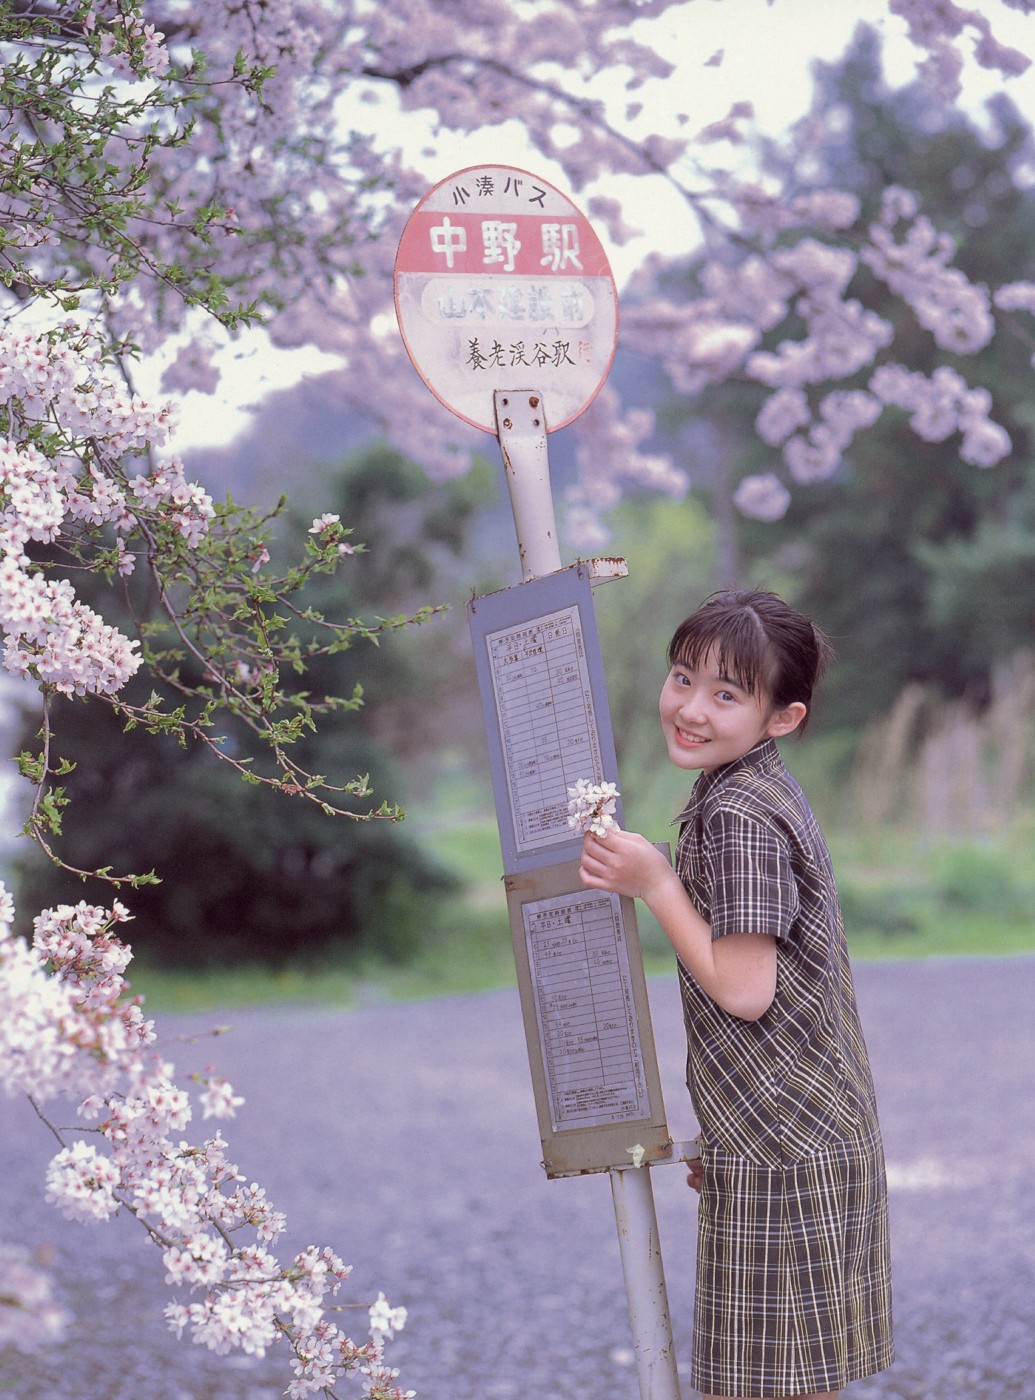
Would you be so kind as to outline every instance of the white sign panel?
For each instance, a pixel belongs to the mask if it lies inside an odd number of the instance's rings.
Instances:
[[[530,385],[543,395],[547,431],[556,431],[577,417],[594,398],[611,368],[617,336],[617,295],[607,256],[592,226],[570,200],[542,178],[510,166],[480,166],[462,170],[436,185],[412,212],[400,240],[395,267],[395,300],[400,329],[409,356],[432,393],[455,414],[481,429],[496,434],[493,391]]]
[[[516,846],[518,853],[571,840],[567,790],[579,780],[602,781],[600,750],[580,613],[577,605],[489,634],[486,639]]]
[[[617,771],[601,656],[591,597],[591,572],[579,563],[501,592],[470,600],[468,607],[476,666],[488,741],[494,792],[506,873],[510,874],[578,856],[582,838],[567,825],[568,790],[580,780],[617,782]]]
[[[589,891],[526,903],[522,910],[552,1128],[554,1132],[639,1121],[650,1116],[650,1105],[619,896]]]

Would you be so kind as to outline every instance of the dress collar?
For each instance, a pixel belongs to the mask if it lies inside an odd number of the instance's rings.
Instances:
[[[684,808],[672,821],[672,825],[685,821],[707,796],[713,792],[735,774],[747,769],[757,772],[774,772],[782,768],[783,762],[779,749],[773,738],[762,739],[746,753],[735,760],[699,775],[693,786],[689,800]]]

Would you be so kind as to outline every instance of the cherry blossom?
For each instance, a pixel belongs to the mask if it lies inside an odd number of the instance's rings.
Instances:
[[[0,1347],[13,1346],[25,1352],[37,1351],[60,1339],[71,1318],[54,1302],[51,1278],[33,1259],[26,1249],[0,1242],[0,1276],[3,1280],[3,1287],[0,1291]]]
[[[994,326],[987,289],[970,283],[961,270],[947,266],[955,251],[955,243],[948,235],[938,232],[927,218],[917,214],[899,242],[894,239],[895,225],[905,214],[898,189],[885,192],[882,220],[870,227],[870,244],[861,251],[862,260],[915,311],[919,323],[932,333],[939,348],[968,354],[983,348],[993,336]]]
[[[939,366],[930,377],[896,364],[887,364],[876,370],[870,381],[871,392],[885,403],[908,411],[910,427],[925,441],[941,442],[957,431],[962,434],[960,453],[963,460],[980,467],[994,466],[1010,451],[1010,437],[1001,426],[991,421],[988,416],[992,401],[987,390],[970,388],[959,374],[948,366]]]
[[[740,139],[751,118],[750,103],[734,95],[727,118],[695,136],[678,118],[666,125],[652,96],[674,71],[647,23],[633,29],[623,0],[599,0],[578,10],[551,0],[531,30],[520,12],[495,0],[463,8],[464,46],[457,48],[454,8],[417,0],[401,9],[363,0],[346,14],[326,0],[211,6],[182,25],[159,5],[106,1],[77,11],[96,71],[127,83],[141,104],[107,154],[122,181],[130,175],[134,136],[160,111],[171,138],[193,126],[189,140],[170,140],[152,155],[168,220],[144,217],[144,206],[126,203],[126,225],[145,274],[113,296],[100,291],[112,261],[111,245],[40,217],[52,174],[40,162],[39,193],[10,193],[4,210],[13,246],[40,284],[59,269],[71,239],[90,277],[62,334],[71,370],[90,349],[75,338],[102,307],[112,342],[151,352],[175,343],[163,380],[169,391],[215,390],[222,348],[240,316],[263,319],[276,345],[313,344],[339,358],[336,392],[363,412],[382,415],[388,437],[438,477],[466,470],[475,439],[429,405],[395,334],[386,332],[393,256],[402,222],[440,167],[437,136],[487,130],[519,113],[534,149],[557,165],[575,193],[583,191],[617,243],[630,237],[621,208],[602,182],[611,175],[661,175],[685,197],[689,218],[709,233],[701,298],[676,314],[659,303],[625,316],[622,334],[660,354],[677,390],[685,393],[743,372],[773,388],[842,380],[887,347],[888,329],[846,297],[845,280],[857,258],[881,275],[946,349],[968,353],[990,334],[989,295],[951,266],[951,246],[901,194],[868,234],[858,229],[859,201],[850,191],[769,189],[708,163],[717,137]],[[903,18],[929,80],[954,84],[971,45],[978,62],[1009,76],[1028,66],[1025,56],[995,41],[993,16],[943,0],[889,0],[889,9]],[[607,441],[616,413],[600,398],[587,412],[586,432],[595,438],[594,485],[670,490],[681,467]],[[413,168],[391,140],[393,111],[435,113],[426,169]],[[120,394],[111,404],[112,451],[131,449],[153,430],[134,431],[146,404]],[[581,489],[568,518],[579,543],[606,535],[592,491]],[[618,75],[646,130],[630,141],[603,94]],[[758,342],[796,310],[805,313],[810,331],[796,348],[788,339],[773,358]],[[198,287],[215,277],[223,290],[225,331],[194,313]],[[24,351],[0,360],[0,403],[9,366],[31,381],[43,367]],[[202,538],[204,502],[187,500],[180,522],[191,543]],[[636,20],[653,22],[679,10],[677,0],[651,0],[634,8]],[[189,211],[201,208],[204,240],[193,239]],[[169,267],[188,295],[174,295],[161,279]],[[96,485],[86,495],[100,514],[109,504]],[[803,237],[779,248],[776,237],[796,231]],[[797,452],[824,453],[813,441]]]
[[[611,829],[616,827],[615,817],[619,792],[617,785],[611,782],[596,783],[579,778],[574,786],[567,789],[568,799],[568,825],[573,831],[603,836]]]
[[[198,1097],[205,1117],[225,1118],[234,1116],[236,1108],[243,1103],[243,1098],[234,1095],[230,1084],[223,1077],[211,1076],[205,1083],[205,1087]]]
[[[701,273],[702,294],[683,305],[645,301],[632,310],[632,342],[646,350],[653,326],[665,326],[665,364],[673,383],[687,392],[736,374],[772,389],[757,413],[755,429],[766,444],[779,448],[788,479],[800,486],[830,478],[837,470],[855,435],[875,423],[886,405],[907,410],[910,427],[928,441],[944,441],[958,431],[960,459],[983,469],[999,463],[1012,449],[1007,432],[989,418],[991,397],[968,387],[956,369],[941,365],[928,377],[887,359],[894,346],[894,327],[849,294],[858,267],[865,264],[899,296],[939,348],[962,354],[982,349],[994,333],[993,304],[1005,313],[1035,308],[1035,294],[1028,283],[1013,283],[995,293],[971,283],[951,262],[955,246],[924,217],[913,192],[894,186],[884,193],[880,218],[859,234],[858,249],[821,242],[810,235],[706,265]],[[745,514],[761,520],[779,519],[790,499],[774,471],[749,477],[735,494],[734,504]],[[741,210],[748,222],[767,231],[794,226],[790,207],[772,221],[759,220],[764,201],[753,195]],[[793,313],[805,332],[777,340],[774,348],[759,348],[764,335],[778,330]],[[848,387],[869,370],[868,388]],[[842,213],[847,220],[853,209],[846,202]],[[579,521],[586,532],[593,521]]]
[[[120,1174],[115,1164],[91,1145],[79,1141],[64,1149],[53,1158],[47,1171],[46,1196],[69,1219],[88,1222],[105,1219],[115,1213],[119,1206],[115,1191],[120,1182]]]
[[[575,423],[577,481],[565,493],[565,529],[567,537],[575,547],[590,553],[606,546],[609,536],[601,521],[601,511],[610,508],[621,498],[623,483],[628,482],[649,485],[649,489],[680,500],[688,486],[688,475],[663,455],[644,452],[641,446],[653,430],[653,415],[647,410],[623,411],[617,393],[606,384],[597,396],[596,413],[585,415]],[[622,465],[605,474],[600,471],[601,458],[608,453],[618,453]]]
[[[763,473],[745,476],[736,489],[733,502],[745,516],[765,522],[772,522],[781,518],[785,515],[791,500],[790,492],[774,473]]]
[[[1013,311],[1022,310],[1035,313],[1035,284],[1028,282],[1016,282],[1001,286],[994,291],[993,298],[994,304],[1003,311]]]
[[[948,100],[954,100],[960,90],[961,56],[954,43],[969,29],[975,30],[974,54],[980,64],[1006,75],[1023,73],[1031,63],[1027,56],[995,40],[988,17],[975,9],[964,8],[949,0],[889,0],[889,11],[906,19],[912,41],[929,52],[920,67],[921,75]],[[1029,8],[1026,0],[1004,0],[1013,8]]]
[[[811,412],[808,400],[803,390],[797,387],[782,387],[766,399],[756,418],[756,431],[765,442],[772,446],[780,445],[798,428],[806,426],[811,422]]]
[[[236,1349],[256,1355],[285,1340],[293,1355],[292,1394],[305,1395],[327,1389],[351,1373],[379,1400],[398,1400],[403,1395],[385,1361],[385,1345],[405,1322],[405,1309],[391,1307],[380,1291],[370,1307],[367,1338],[356,1343],[325,1318],[327,1305],[351,1272],[333,1250],[310,1247],[284,1262],[272,1252],[286,1224],[257,1182],[246,1183],[219,1132],[197,1145],[182,1138],[194,1115],[189,1093],[175,1084],[173,1067],[160,1052],[153,1023],[144,1019],[138,999],[128,999],[125,976],[131,953],[115,932],[130,916],[125,906],[65,905],[44,911],[35,920],[32,944],[12,934],[13,905],[0,886],[0,1080],[7,1093],[28,1092],[42,1117],[51,1101],[70,1097],[93,1128],[66,1141],[69,1132],[50,1124],[62,1144],[46,1171],[46,1196],[68,1219],[93,1225],[123,1210],[136,1218],[162,1252],[166,1281],[187,1297],[165,1309],[169,1326],[222,1355]],[[41,1345],[59,1333],[65,1319],[25,1253],[0,1244],[0,1261],[8,1260],[13,1277],[0,1308],[0,1342],[24,1310],[34,1313],[22,1345]],[[193,1076],[203,1086],[199,1099],[205,1116],[228,1117],[243,1103],[226,1080],[209,1072]]]

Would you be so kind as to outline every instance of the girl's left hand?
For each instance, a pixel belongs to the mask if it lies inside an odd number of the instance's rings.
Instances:
[[[651,886],[673,874],[671,866],[665,856],[642,835],[618,829],[610,829],[602,837],[589,833],[584,837],[580,871],[581,882],[585,885],[633,898],[645,899]]]
[[[700,1194],[703,1186],[704,1172],[703,1160],[700,1154],[698,1156],[684,1160],[688,1169],[687,1178],[687,1185]],[[701,1134],[697,1134],[695,1141],[701,1143]]]

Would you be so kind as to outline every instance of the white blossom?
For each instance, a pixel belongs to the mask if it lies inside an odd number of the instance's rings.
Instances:
[[[612,782],[597,783],[579,778],[574,786],[568,788],[568,826],[574,831],[582,834],[591,833],[601,837],[617,826],[616,817],[619,792],[617,785]]]
[[[75,1137],[53,1157],[46,1174],[46,1197],[67,1217],[87,1224],[107,1219],[124,1205],[160,1239],[167,1282],[189,1296],[165,1309],[170,1328],[223,1355],[235,1349],[257,1356],[286,1335],[298,1360],[293,1385],[299,1394],[316,1393],[347,1371],[360,1370],[387,1395],[393,1378],[383,1359],[385,1343],[405,1324],[405,1309],[392,1307],[380,1293],[369,1311],[369,1340],[357,1345],[326,1320],[327,1303],[351,1272],[333,1250],[310,1247],[284,1263],[271,1252],[287,1223],[259,1184],[245,1182],[219,1133],[197,1145],[180,1137],[192,1119],[190,1096],[174,1082],[172,1065],[156,1052],[154,1030],[136,1002],[124,998],[130,952],[114,932],[130,915],[120,902],[107,909],[84,902],[45,910],[35,919],[32,945],[12,934],[13,904],[0,884],[0,1083],[8,1093],[27,1092],[41,1108],[56,1097],[71,1096],[84,1120],[97,1122],[98,1142]],[[49,1286],[23,1254],[0,1243],[0,1267],[8,1272],[0,1304],[0,1344],[17,1326],[23,1347],[40,1346],[58,1335],[66,1320],[50,1299]],[[209,1072],[200,1076],[202,1105],[225,1114],[242,1103],[225,1080]]]

